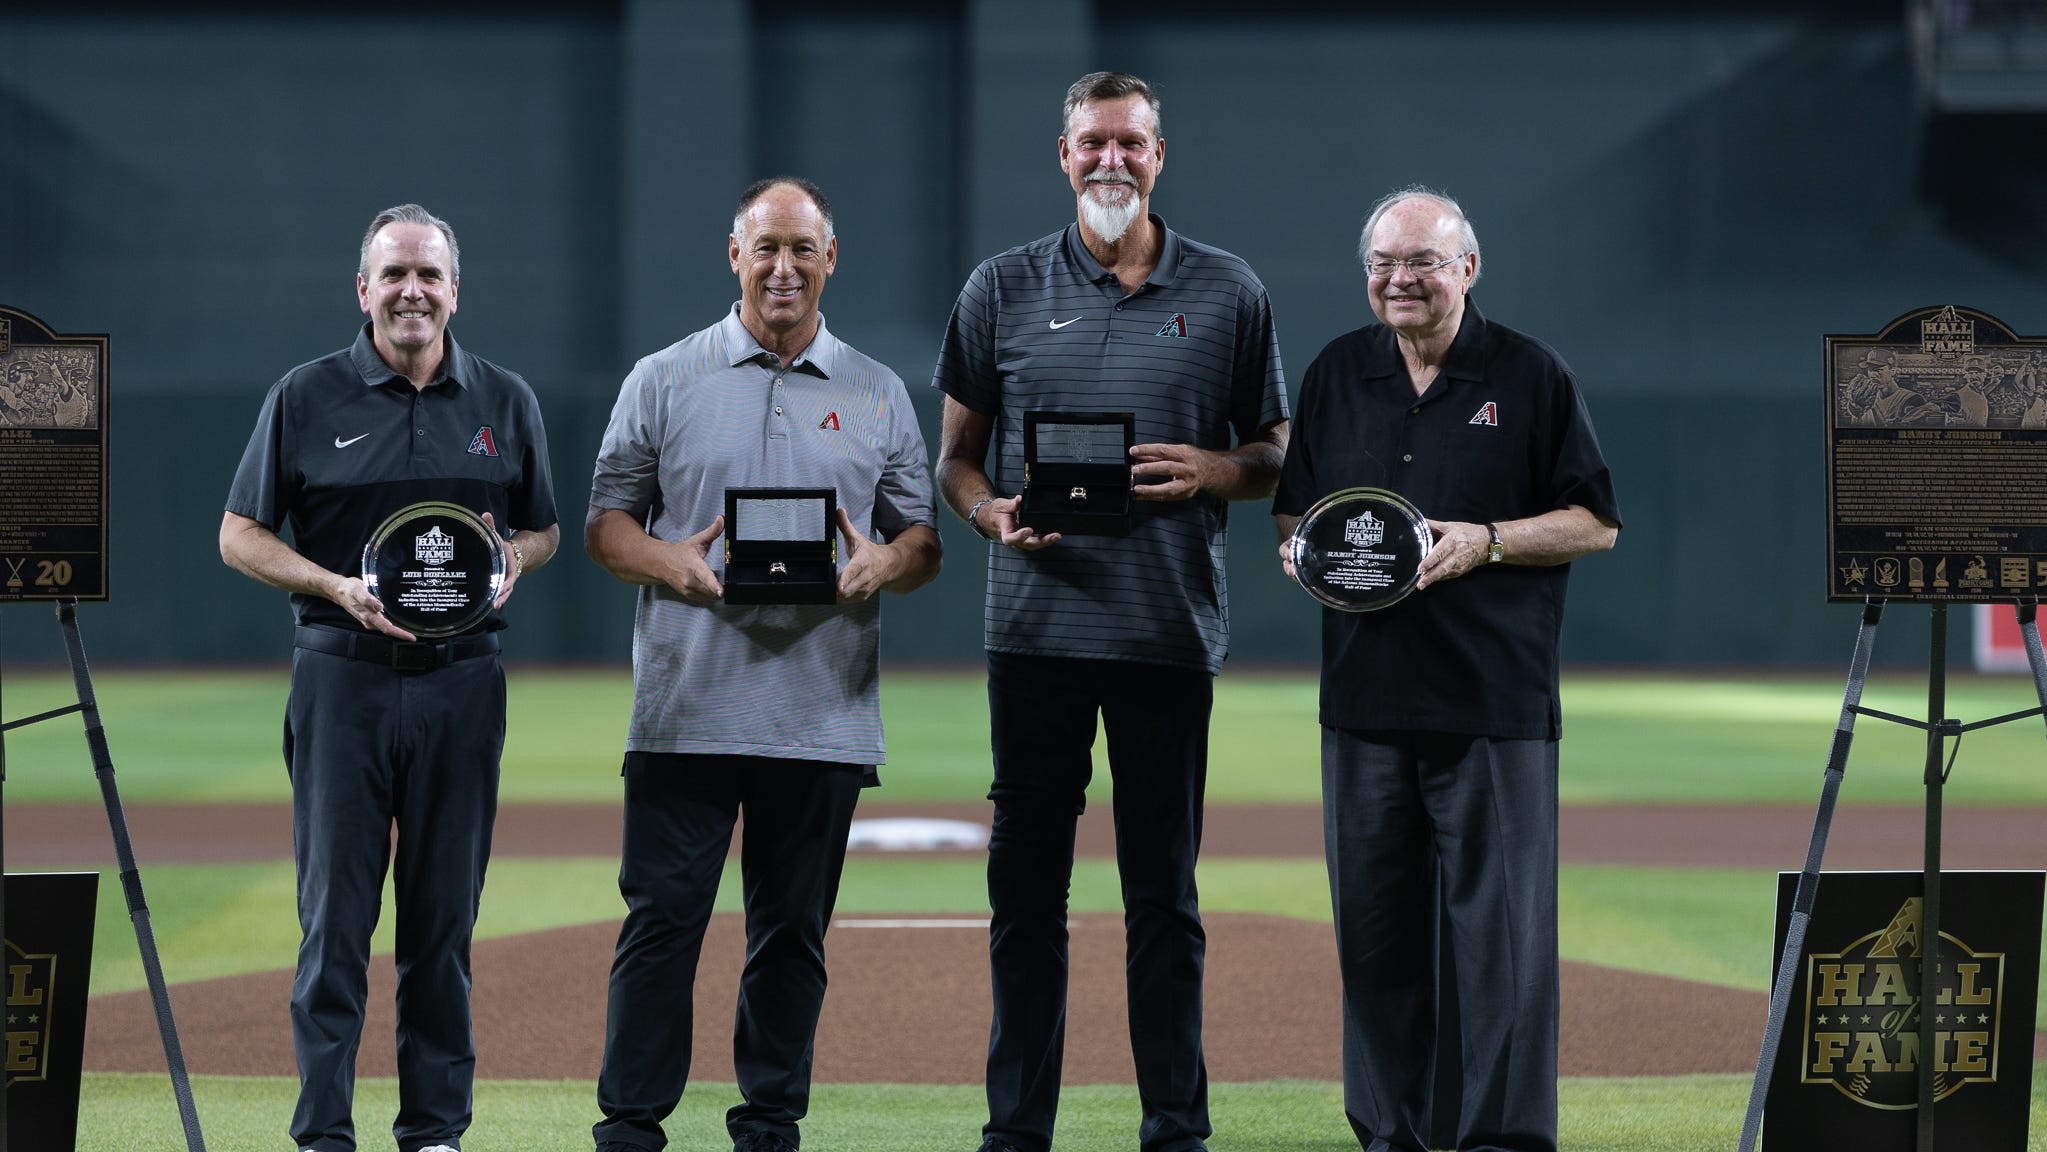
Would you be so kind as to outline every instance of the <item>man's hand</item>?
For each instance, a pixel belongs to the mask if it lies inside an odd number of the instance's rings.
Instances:
[[[503,556],[505,574],[497,595],[493,602],[492,609],[501,609],[509,599],[513,586],[521,575],[522,563],[513,550],[508,538],[498,536],[498,545]],[[485,524],[491,528],[494,536],[497,534],[492,514],[487,510],[481,513],[481,518]]]
[[[668,563],[665,582],[688,601],[700,604],[714,603],[722,599],[722,586],[706,560],[712,547],[722,534],[724,526],[723,515],[718,515],[704,530],[666,547]]]
[[[369,592],[363,581],[357,577],[337,577],[336,582],[326,594],[328,598],[348,612],[364,627],[402,640],[411,641],[418,639],[415,635],[391,622],[384,614],[382,602]]]
[[[1020,523],[1017,512],[1020,506],[1020,498],[999,497],[989,501],[983,508],[981,514],[983,521],[995,527],[996,535],[992,538],[1004,545],[1021,552],[1033,552],[1054,544],[1063,538],[1056,532],[1040,536],[1032,529]]]
[[[1484,525],[1461,522],[1445,522],[1430,520],[1426,523],[1437,539],[1421,563],[1417,590],[1426,588],[1432,584],[1459,577],[1488,562],[1491,537]]]
[[[839,573],[837,595],[839,602],[860,602],[871,598],[899,575],[900,564],[896,549],[892,545],[873,541],[856,529],[845,507],[836,509],[837,524],[846,548],[846,563]]]
[[[1283,570],[1289,578],[1299,581],[1294,562],[1293,533],[1300,520],[1299,516],[1284,514],[1275,514],[1275,525],[1278,537],[1277,546]]]
[[[1135,462],[1132,468],[1134,498],[1160,501],[1189,499],[1203,491],[1219,454],[1184,444],[1149,443],[1132,446],[1129,454]]]

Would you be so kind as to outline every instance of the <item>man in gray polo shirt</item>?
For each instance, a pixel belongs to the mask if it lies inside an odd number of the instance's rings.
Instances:
[[[1264,287],[1241,259],[1178,235],[1148,209],[1164,153],[1157,98],[1142,79],[1123,73],[1091,73],[1068,89],[1057,152],[1076,200],[1077,223],[982,263],[959,294],[933,380],[946,395],[938,475],[947,503],[991,543],[985,611],[995,803],[988,869],[994,1014],[988,1060],[983,1152],[1044,1152],[1051,1144],[1060,1078],[1067,978],[1066,897],[1098,718],[1107,736],[1127,937],[1127,991],[1146,1152],[1201,1150],[1210,1129],[1200,1032],[1204,941],[1195,886],[1212,685],[1227,650],[1227,597],[1223,562],[1228,502],[1270,495],[1282,461],[1288,413],[1271,313]],[[1136,513],[1125,537],[1042,534],[1018,517],[1026,412],[1134,413]]]
[[[741,196],[727,252],[743,294],[724,319],[639,362],[624,382],[596,461],[585,543],[593,559],[639,589],[634,635],[635,695],[623,771],[626,803],[620,886],[628,907],[611,973],[596,1139],[600,1152],[654,1152],[666,1144],[660,1123],[678,1104],[689,1074],[693,975],[738,813],[746,813],[742,854],[748,942],[734,1038],[734,1068],[743,1100],[726,1117],[736,1152],[792,1152],[807,1108],[813,1034],[826,986],[823,939],[835,901],[855,799],[883,757],[877,677],[878,591],[909,592],[936,576],[940,561],[925,447],[904,386],[893,372],[830,335],[816,304],[837,259],[829,203],[812,183],[779,177],[754,184]],[[723,601],[724,492],[731,487],[833,488],[843,549],[836,604],[738,606]]]

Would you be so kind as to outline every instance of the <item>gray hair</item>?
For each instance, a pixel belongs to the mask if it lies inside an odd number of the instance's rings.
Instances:
[[[416,203],[405,203],[385,209],[374,217],[364,235],[360,249],[358,275],[366,279],[368,271],[368,251],[378,233],[386,226],[396,223],[429,225],[435,227],[442,235],[448,247],[451,279],[460,279],[459,246],[451,226]]]
[[[1113,100],[1135,95],[1144,97],[1153,114],[1152,135],[1162,139],[1161,103],[1154,89],[1144,80],[1132,74],[1116,71],[1099,71],[1083,76],[1068,88],[1062,108],[1061,134],[1063,138],[1075,113],[1083,104],[1099,100]]]
[[[1361,231],[1358,246],[1358,255],[1361,265],[1368,262],[1372,235],[1383,216],[1393,207],[1409,199],[1427,199],[1440,204],[1454,215],[1460,227],[1460,242],[1468,252],[1477,258],[1480,249],[1473,226],[1456,200],[1440,190],[1422,184],[1412,184],[1388,193],[1375,203]],[[1474,269],[1472,283],[1476,283],[1482,267],[1482,256]]]
[[[834,235],[833,215],[831,205],[822,190],[813,182],[800,177],[778,176],[759,180],[748,186],[741,194],[733,218],[731,236],[736,240],[744,236],[744,223],[746,214],[761,197],[777,186],[792,186],[804,194],[816,208],[824,223],[824,242],[829,245]]]

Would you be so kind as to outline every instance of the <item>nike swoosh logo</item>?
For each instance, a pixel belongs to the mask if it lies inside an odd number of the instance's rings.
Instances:
[[[334,441],[334,445],[337,449],[347,447],[367,437],[368,434],[362,434],[345,441],[337,436]]]
[[[1077,317],[1071,320],[1061,321],[1054,320],[1048,322],[1049,328],[1056,331],[1064,327],[1077,322],[1085,317]]]

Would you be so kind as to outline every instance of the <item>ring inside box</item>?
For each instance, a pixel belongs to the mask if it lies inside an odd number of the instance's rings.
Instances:
[[[1122,536],[1130,530],[1132,510],[1130,449],[1136,443],[1133,413],[1079,413],[1044,411],[1024,414],[1025,482],[1018,514],[1020,523],[1042,534]]]
[[[726,491],[724,600],[733,604],[827,604],[836,602],[836,494],[829,488],[734,488]]]

